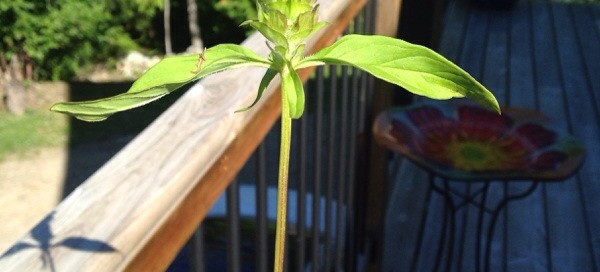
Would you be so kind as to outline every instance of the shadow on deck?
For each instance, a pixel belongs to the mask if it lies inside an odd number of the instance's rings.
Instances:
[[[452,213],[441,196],[430,185],[446,186],[440,177],[428,182],[428,174],[413,164],[398,157],[393,161],[392,186],[386,219],[384,271],[598,271],[600,263],[600,195],[600,125],[600,21],[600,5],[570,5],[540,1],[521,0],[510,10],[494,10],[479,8],[460,0],[447,2],[442,26],[439,51],[463,67],[492,90],[502,105],[533,108],[550,117],[557,127],[574,135],[584,142],[587,154],[583,165],[576,175],[564,181],[548,183],[533,181],[492,181],[488,183],[472,183],[448,182],[448,186],[460,193],[474,195],[473,201]],[[472,203],[491,206],[511,195],[522,193],[532,189],[527,196],[510,202],[498,215],[489,245],[486,232],[490,227],[492,216]],[[487,248],[491,257],[485,258]],[[459,199],[453,192],[452,199]],[[444,224],[454,227],[442,228]]]

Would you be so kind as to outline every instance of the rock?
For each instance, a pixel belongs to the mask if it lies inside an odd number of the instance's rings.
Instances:
[[[139,52],[135,51],[131,51],[125,58],[117,63],[117,70],[124,76],[128,78],[134,79],[138,77],[149,68],[160,61],[160,57],[150,57],[146,56]]]
[[[2,93],[2,99],[6,108],[9,112],[17,115],[21,115],[25,112],[26,106],[25,100],[26,90],[22,83],[15,80],[8,81],[10,82],[0,84],[0,89],[4,89],[0,93]]]

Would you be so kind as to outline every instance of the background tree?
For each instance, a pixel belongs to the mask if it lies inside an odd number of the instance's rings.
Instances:
[[[214,6],[215,10],[219,11],[225,14],[234,21],[238,24],[243,22],[249,18],[256,18],[257,14],[256,9],[256,2],[253,0],[219,0],[214,2]]]
[[[164,12],[163,10],[164,18],[164,35],[165,51],[166,55],[169,55],[173,53],[172,49],[171,32],[170,19],[171,21],[171,7],[170,0],[164,0]]]
[[[198,23],[198,8],[196,0],[187,0],[188,22],[191,39],[191,46],[188,48],[187,52],[200,52],[204,47],[202,40],[200,36],[200,27]]]
[[[23,82],[28,80],[47,79],[69,79],[78,71],[95,63],[120,56],[131,50],[139,48],[137,44],[126,30],[126,26],[138,30],[149,25],[153,16],[140,16],[144,15],[153,15],[158,7],[154,5],[150,5],[151,1],[134,0],[118,1],[70,0],[42,1],[13,0],[0,2],[0,87],[5,105],[10,111],[18,113],[24,111],[24,93]]]
[[[224,42],[236,43],[244,39],[247,30],[236,27],[249,15],[255,17],[254,1],[246,0],[233,1],[221,0],[202,1],[198,0],[175,1],[163,0],[64,0],[42,1],[18,0],[0,1],[0,96],[6,108],[14,112],[22,112],[24,108],[24,83],[29,80],[67,80],[97,63],[113,63],[131,50],[140,50],[152,54],[179,52],[185,51],[191,43],[196,49]],[[171,14],[171,18],[164,20],[160,13],[162,9]],[[163,23],[171,24],[175,27],[163,33]],[[163,43],[162,35],[165,35],[171,44]],[[202,39],[201,34],[205,35],[211,39]],[[211,14],[211,16],[198,16],[202,14]]]

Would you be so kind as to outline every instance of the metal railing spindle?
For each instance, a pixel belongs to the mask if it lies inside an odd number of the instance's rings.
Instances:
[[[315,132],[314,155],[314,172],[313,195],[312,224],[312,259],[313,271],[319,271],[321,263],[320,260],[321,255],[320,248],[320,242],[321,238],[320,231],[320,219],[321,213],[320,202],[322,174],[321,158],[322,152],[322,141],[323,137],[322,133],[323,129],[323,99],[324,81],[323,68],[319,67],[316,71],[317,75],[317,86],[316,90],[317,100],[317,104],[315,120]]]
[[[346,206],[345,198],[344,194],[345,190],[346,166],[347,152],[346,148],[347,144],[347,137],[343,137],[346,135],[347,126],[348,94],[349,87],[348,78],[348,67],[344,66],[342,69],[342,80],[341,115],[338,122],[340,131],[339,136],[340,151],[339,160],[339,171],[337,196],[338,204],[336,214],[336,245],[335,268],[336,271],[343,270],[344,250],[345,236],[344,238],[345,228],[343,227],[344,213],[344,206]]]
[[[240,246],[240,225],[239,202],[239,192],[238,181],[234,179],[226,191],[228,236],[227,251],[228,264],[227,267],[229,272],[236,272],[241,271]]]
[[[297,255],[296,259],[297,265],[297,271],[305,271],[306,249],[306,196],[307,150],[307,118],[302,118],[299,122],[299,136],[298,147],[299,175],[297,189],[298,193],[297,204],[298,219],[297,224],[298,231],[297,238]]]
[[[256,267],[257,271],[268,271],[268,229],[267,206],[268,205],[267,198],[266,158],[266,143],[262,143],[257,150],[257,156],[255,157],[257,161],[256,167],[257,172],[256,191],[256,214],[257,218],[256,233]]]
[[[330,81],[329,92],[329,97],[330,101],[329,106],[329,133],[328,137],[329,139],[328,154],[327,177],[326,196],[325,221],[325,254],[324,271],[329,271],[332,264],[332,220],[334,219],[332,216],[333,191],[335,161],[335,151],[336,143],[335,139],[336,133],[336,119],[337,87],[337,66],[329,65],[329,72]],[[336,200],[336,206],[340,205],[339,201]]]
[[[193,272],[204,272],[206,264],[204,254],[204,227],[201,225],[195,232],[191,238],[189,242],[190,254],[189,258],[190,260],[190,270]]]

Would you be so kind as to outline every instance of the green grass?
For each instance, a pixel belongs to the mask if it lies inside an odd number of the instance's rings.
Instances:
[[[187,87],[147,106],[116,114],[104,122],[94,122],[90,123],[74,119],[66,115],[53,112],[46,109],[33,109],[20,116],[16,116],[0,110],[0,162],[8,155],[13,154],[19,156],[25,156],[40,148],[50,147],[65,144],[71,146],[75,145],[93,143],[115,137],[136,135],[140,132],[184,93]],[[132,82],[106,83],[76,82],[69,82],[70,98],[76,101],[94,99],[114,95],[128,89]]]
[[[57,146],[66,142],[68,138],[68,118],[62,115],[53,113],[47,110],[33,110],[27,112],[23,115],[17,116],[4,112],[0,112],[0,160],[3,160],[7,155],[11,154],[24,155],[33,150],[40,147]]]

